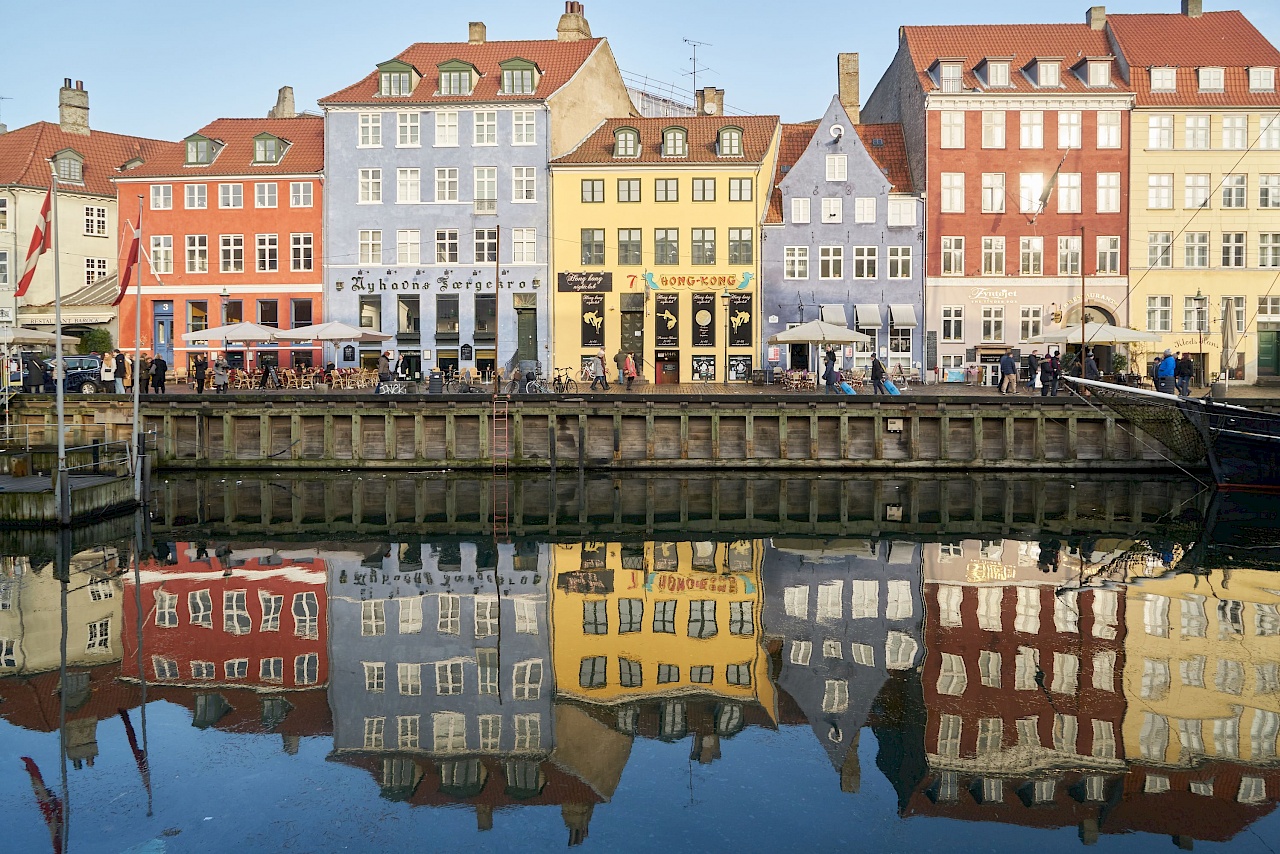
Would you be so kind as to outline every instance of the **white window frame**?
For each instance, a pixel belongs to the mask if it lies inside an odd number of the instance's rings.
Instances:
[[[987,110],[982,112],[982,148],[987,149],[1004,149],[1006,145],[1006,135],[1007,113],[1002,110]]]
[[[825,170],[826,180],[830,182],[842,182],[848,180],[848,155],[840,154],[835,155],[826,155],[825,162]]]
[[[381,113],[359,113],[358,118],[358,137],[357,148],[381,148]]]
[[[397,135],[396,148],[421,148],[421,112],[398,112],[397,117]]]
[[[941,142],[939,146],[943,149],[965,149],[965,113],[961,111],[940,111]]]
[[[1001,214],[1005,212],[1006,176],[1004,172],[982,173],[982,213],[997,213]]]
[[[1043,149],[1044,116],[1043,111],[1030,111],[1024,110],[1019,113],[1019,137],[1021,149]]]
[[[454,109],[434,112],[434,147],[459,147],[459,113]]]
[[[941,213],[965,213],[965,172],[942,172],[941,177]]]
[[[1122,145],[1122,112],[1106,110],[1096,112],[1097,128],[1097,141],[1096,148],[1101,149],[1119,149]]]

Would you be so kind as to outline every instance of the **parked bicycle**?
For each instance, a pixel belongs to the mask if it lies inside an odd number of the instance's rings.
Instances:
[[[576,394],[578,391],[578,384],[572,377],[572,370],[569,368],[557,368],[552,383],[552,389],[557,394]]]
[[[477,394],[486,393],[488,390],[480,379],[469,372],[460,374],[456,373],[451,374],[444,384],[444,391],[448,394]]]
[[[506,393],[510,395],[519,393],[530,394],[546,394],[550,392],[550,388],[539,367],[537,371],[518,376],[510,380],[506,386]]]

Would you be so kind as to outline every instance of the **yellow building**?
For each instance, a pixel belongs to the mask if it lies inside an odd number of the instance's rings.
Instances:
[[[1215,760],[1237,761],[1253,765],[1275,763],[1280,722],[1280,594],[1275,573],[1245,569],[1200,576],[1186,573],[1145,580],[1127,586],[1124,685],[1127,705],[1123,730],[1126,759],[1184,768]]]
[[[632,351],[639,374],[652,383],[726,380],[749,381],[759,351],[756,332],[761,328],[760,283],[760,226],[766,209],[781,128],[777,116],[722,116],[722,91],[699,92],[703,115],[675,118],[609,119],[574,150],[552,162],[553,202],[553,261],[557,281],[553,304],[555,365],[576,368],[603,348],[611,381],[619,377],[614,355]]]
[[[702,542],[560,544],[553,547],[552,641],[558,696],[598,706],[629,705],[682,698],[726,701],[743,706],[757,704],[776,722],[775,693],[770,677],[768,653],[761,644],[763,595],[759,578],[764,544],[754,539],[730,543]]]
[[[1130,314],[1136,326],[1164,334],[1162,344],[1144,350],[1144,361],[1166,349],[1192,353],[1207,380],[1220,372],[1223,312],[1242,337],[1230,360],[1232,378],[1253,382],[1260,376],[1280,375],[1280,288],[1275,288],[1280,268],[1280,94],[1275,86],[1280,54],[1240,12],[1202,13],[1200,0],[1187,0],[1181,14],[1109,15],[1106,23],[1127,68],[1137,104],[1131,114]]]

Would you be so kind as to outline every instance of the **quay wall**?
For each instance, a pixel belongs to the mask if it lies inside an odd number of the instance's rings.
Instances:
[[[1176,468],[1167,449],[1110,412],[1077,400],[1019,397],[977,401],[970,397],[912,395],[885,399],[783,396],[611,397],[572,399],[545,397],[512,399],[504,436],[493,431],[494,403],[485,396],[386,397],[355,395],[284,398],[255,395],[146,397],[141,407],[145,430],[155,430],[154,471],[219,469],[232,470],[418,469],[492,470],[496,456],[512,470],[692,470],[712,468],[783,470],[1093,471]],[[77,397],[67,401],[68,430],[103,424],[114,439],[128,437],[132,403],[124,399]],[[16,420],[29,426],[55,423],[53,400],[25,399],[16,406]]]

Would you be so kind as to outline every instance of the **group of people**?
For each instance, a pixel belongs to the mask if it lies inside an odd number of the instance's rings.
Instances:
[[[127,390],[132,390],[136,378],[141,377],[140,393],[165,394],[169,364],[159,353],[153,357],[143,353],[138,356],[137,361],[129,359],[121,350],[117,349],[101,356],[100,377],[104,390],[113,389],[115,393],[122,394]]]
[[[1048,351],[1042,357],[1038,350],[1034,350],[1027,358],[1029,393],[1034,395],[1038,387],[1041,396],[1057,396],[1063,374],[1062,358],[1059,351]],[[1018,365],[1011,348],[1001,356],[999,363],[999,393],[1004,394],[1017,394]],[[1085,379],[1096,380],[1101,379],[1101,372],[1093,348],[1088,348],[1083,363],[1083,375]],[[1074,375],[1080,376],[1080,368],[1077,364]]]
[[[1153,369],[1156,390],[1184,397],[1190,397],[1190,383],[1196,371],[1192,354],[1180,352],[1175,354],[1172,350],[1166,349],[1161,357],[1157,358]]]
[[[633,384],[639,373],[636,362],[634,352],[627,351],[620,348],[613,357],[618,373],[618,383],[625,383],[626,391],[631,391]],[[606,351],[602,346],[592,358],[590,367],[592,378],[590,389],[608,391],[610,387],[605,363]]]
[[[825,394],[852,393],[851,386],[846,393],[844,387],[844,381],[841,373],[835,366],[836,359],[834,350],[827,350],[825,356],[825,366],[822,376],[825,386]],[[889,373],[878,355],[873,353],[870,374],[874,395],[885,395],[889,393],[886,383]]]

